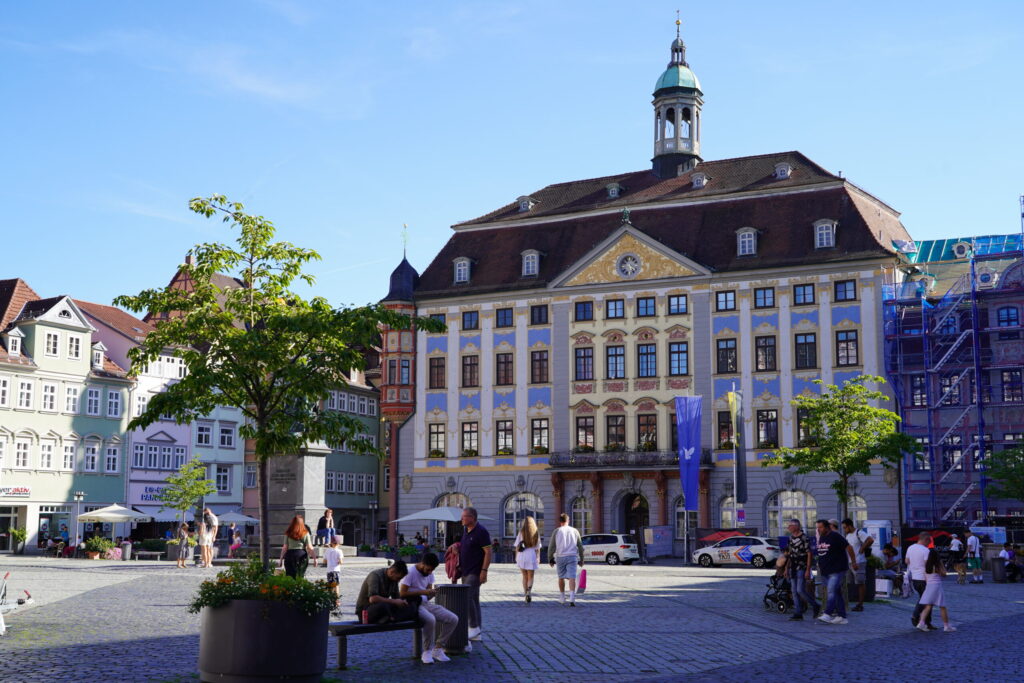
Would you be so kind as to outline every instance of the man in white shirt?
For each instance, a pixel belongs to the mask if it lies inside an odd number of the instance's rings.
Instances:
[[[440,562],[435,553],[425,553],[419,563],[413,566],[405,577],[401,579],[399,586],[401,598],[406,599],[420,596],[419,617],[422,627],[422,663],[428,664],[451,661],[445,654],[444,646],[459,621],[454,613],[439,605],[429,602],[435,595],[433,572]]]
[[[1004,548],[999,554],[999,556],[1004,562],[1006,582],[1017,582],[1021,575],[1021,571],[1015,560],[1016,555],[1015,548],[1009,543],[1004,543]]]
[[[327,572],[327,580],[328,584],[333,584],[332,589],[335,595],[335,606],[332,613],[340,617],[340,572],[343,561],[343,555],[338,545],[338,540],[336,536],[331,538],[330,546],[324,551],[323,555]]]
[[[584,553],[579,532],[569,524],[569,517],[565,512],[559,515],[559,526],[552,535],[548,547],[550,566],[557,566],[558,582],[562,605],[566,604],[565,583],[568,579],[570,589],[569,606],[575,608],[577,566],[582,567],[584,563]]]
[[[957,534],[952,534],[949,549],[954,568],[957,573],[957,583],[961,585],[966,584],[966,571],[965,554],[963,542],[959,538]]]
[[[858,604],[851,609],[851,611],[863,611],[863,604],[865,597],[866,567],[866,556],[870,554],[874,539],[865,531],[856,529],[852,520],[848,518],[843,520],[842,525],[846,541],[853,548],[856,559],[857,569],[850,568],[849,572],[850,576],[858,587]]]
[[[971,583],[983,584],[982,571],[982,567],[981,542],[977,535],[969,530],[965,533],[967,549],[967,562],[968,568],[972,570],[972,576]]]
[[[906,552],[906,559],[907,571],[910,576],[914,590],[918,593],[919,599],[912,616],[912,624],[916,627],[924,607],[920,601],[926,587],[926,564],[930,551],[931,535],[927,532],[920,532],[916,543],[910,546]],[[930,622],[931,610],[926,620],[927,630],[936,630]]]

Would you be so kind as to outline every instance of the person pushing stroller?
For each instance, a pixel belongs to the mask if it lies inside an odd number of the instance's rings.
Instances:
[[[776,570],[776,576],[785,576],[789,579],[795,608],[794,614],[789,619],[795,621],[802,620],[804,612],[808,606],[812,607],[814,618],[820,614],[820,607],[814,598],[810,584],[812,556],[810,542],[807,535],[803,532],[801,522],[796,519],[790,519],[787,526],[790,537],[784,556],[780,560]]]

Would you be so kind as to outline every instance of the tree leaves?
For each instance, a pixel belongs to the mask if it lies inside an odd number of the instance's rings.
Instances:
[[[992,453],[985,458],[985,474],[993,481],[988,485],[986,493],[991,497],[1013,500],[1024,500],[1024,443],[1020,446]]]

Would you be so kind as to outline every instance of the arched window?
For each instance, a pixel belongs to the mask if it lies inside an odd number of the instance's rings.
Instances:
[[[785,534],[785,527],[789,519],[798,519],[805,529],[811,529],[817,517],[817,507],[816,500],[809,493],[798,490],[792,491],[781,491],[771,495],[766,500],[766,523],[765,536],[779,536]]]
[[[671,139],[675,137],[676,123],[676,113],[673,108],[669,108],[666,112],[665,119],[665,126],[664,139]]]
[[[815,222],[815,248],[831,248],[835,246],[835,233],[836,225],[835,221],[825,219]]]
[[[697,510],[686,511],[684,506],[685,500],[682,495],[675,500],[675,538],[678,540],[686,539],[687,535],[693,533],[697,526]]]
[[[463,509],[472,506],[472,501],[466,494],[457,492],[443,494],[435,500],[435,507],[453,507]],[[462,527],[460,522],[451,522],[437,521],[434,526],[434,536],[438,539],[443,539],[443,543],[450,543],[462,532],[458,530]]]
[[[522,253],[522,276],[527,277],[538,275],[539,254],[536,250],[528,250],[523,252]]]
[[[467,258],[461,257],[454,260],[454,283],[464,283],[469,282],[470,276],[470,260]]]
[[[435,507],[451,507],[464,508],[473,506],[471,500],[466,494],[460,493],[448,493],[440,496],[435,503]]]
[[[571,507],[571,523],[580,533],[584,535],[592,532],[592,512],[590,500],[583,496],[578,496],[572,500]]]
[[[691,138],[691,113],[689,108],[684,108],[681,110],[680,133],[680,137],[685,138]]]
[[[756,230],[752,228],[743,228],[737,232],[737,256],[751,256],[756,255],[757,247]]]
[[[1020,325],[1019,310],[1013,306],[1004,306],[997,309],[997,323],[998,327],[1016,327]],[[999,340],[1019,339],[1019,333],[1015,331],[1013,332],[1001,332],[998,336]]]
[[[849,498],[847,506],[848,512],[848,517],[853,521],[856,528],[859,529],[864,526],[864,524],[868,518],[868,509],[866,500],[862,496],[854,495]]]
[[[525,492],[513,494],[506,498],[503,508],[503,536],[509,539],[514,539],[526,516],[533,516],[537,522],[538,530],[543,536],[543,502],[536,494]]]
[[[720,528],[725,528],[730,529],[736,527],[735,521],[733,496],[726,496],[721,499],[719,507],[720,515]]]

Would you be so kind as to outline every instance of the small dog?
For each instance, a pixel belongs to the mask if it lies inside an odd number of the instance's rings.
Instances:
[[[954,567],[957,573],[957,583],[961,585],[966,584],[967,572],[966,563],[961,561],[956,563]]]

